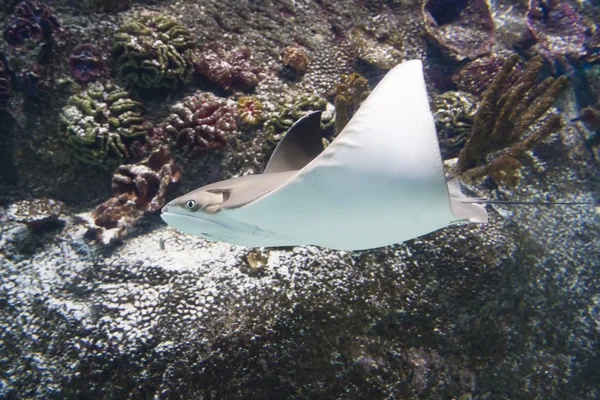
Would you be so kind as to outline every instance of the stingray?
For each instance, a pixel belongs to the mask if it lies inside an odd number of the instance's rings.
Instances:
[[[287,132],[274,151],[263,173],[234,178],[206,185],[172,201],[163,207],[161,217],[169,225],[182,231],[211,240],[251,247],[314,245],[335,249],[358,250],[380,247],[405,241],[457,223],[487,221],[487,212],[477,199],[470,199],[463,195],[456,180],[446,182],[433,116],[430,110],[421,61],[413,60],[401,64],[390,70],[360,107],[347,125],[329,146],[324,149],[320,124],[320,112],[311,113],[297,121]]]

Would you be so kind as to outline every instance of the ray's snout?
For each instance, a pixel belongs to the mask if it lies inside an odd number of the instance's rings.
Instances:
[[[167,213],[169,208],[171,204],[172,203],[168,203],[162,207],[161,212],[162,213]]]

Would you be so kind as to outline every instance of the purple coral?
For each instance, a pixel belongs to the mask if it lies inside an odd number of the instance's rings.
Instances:
[[[55,31],[60,31],[60,25],[52,13],[51,9],[45,4],[38,1],[25,0],[17,5],[14,12],[11,17],[10,21],[4,29],[4,38],[9,45],[16,46],[23,45],[28,39],[41,40],[49,40]]]
[[[426,29],[431,38],[436,41],[439,45],[451,55],[458,59],[468,58],[473,59],[489,52],[495,40],[494,36],[495,26],[487,3],[483,0],[428,0],[423,3],[422,14]]]
[[[172,112],[164,129],[175,141],[175,146],[183,149],[188,157],[195,158],[214,148],[219,148],[225,145],[228,138],[237,131],[235,105],[210,93],[201,93],[196,95],[185,98],[183,102],[175,104],[172,108]]]
[[[162,146],[145,160],[137,164],[120,165],[112,178],[112,186],[115,196],[101,204],[92,211],[92,216],[95,224],[89,229],[87,236],[107,244],[122,238],[126,234],[128,229],[140,220],[144,214],[158,211],[164,204],[169,185],[178,181],[181,175],[179,169],[175,166],[173,158],[166,146]]]
[[[506,58],[496,55],[492,55],[483,57],[470,62],[453,74],[451,78],[453,82],[459,90],[478,96],[482,95],[506,61]],[[516,66],[503,85],[506,89],[515,84],[521,75],[521,68]]]
[[[530,0],[529,7],[526,18],[527,26],[542,48],[542,53],[546,52],[552,55],[569,55],[578,57],[583,56],[586,52],[584,45],[585,39],[585,25],[573,8],[569,4],[556,0]]]
[[[101,53],[91,44],[83,44],[74,48],[69,59],[69,68],[71,73],[78,81],[87,82],[93,80],[100,75],[104,67]]]
[[[194,61],[196,73],[205,78],[213,82],[223,89],[228,90],[234,89],[247,90],[253,89],[258,83],[260,79],[259,74],[261,70],[252,63],[250,50],[247,46],[242,46],[227,52],[219,44],[212,44],[202,52],[197,54]]]

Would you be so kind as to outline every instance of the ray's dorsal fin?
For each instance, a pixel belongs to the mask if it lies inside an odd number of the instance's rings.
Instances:
[[[275,149],[263,173],[266,174],[300,170],[322,152],[324,148],[322,140],[322,133],[320,125],[321,115],[321,111],[317,111],[306,115],[300,119],[288,130]]]

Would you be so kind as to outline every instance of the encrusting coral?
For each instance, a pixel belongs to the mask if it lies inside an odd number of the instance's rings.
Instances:
[[[82,93],[71,96],[61,115],[61,120],[65,127],[65,142],[73,148],[72,154],[76,159],[89,164],[104,164],[111,166],[130,156],[130,147],[135,142],[144,140],[150,127],[148,122],[142,117],[143,104],[130,98],[129,92],[113,84],[93,83]]]
[[[360,106],[361,103],[366,99],[370,92],[368,85],[368,81],[357,72],[347,75],[342,75],[341,81],[336,88],[336,95],[334,103],[336,113],[335,116],[335,134],[340,133]]]
[[[230,137],[237,132],[236,115],[236,108],[234,103],[226,99],[220,98],[211,93],[206,92],[187,97],[181,102],[174,105],[171,109],[172,113],[168,118],[164,131],[173,138],[175,147],[183,149],[187,157],[196,158],[212,149],[219,148],[225,145]]]
[[[462,1],[450,0],[425,0],[422,7],[422,15],[427,33],[436,42],[450,55],[457,59],[468,58],[472,59],[489,52],[495,41],[494,35],[495,27],[490,10],[486,1],[482,0],[466,0]]]
[[[218,85],[221,89],[228,90],[238,89],[244,91],[253,89],[260,82],[260,69],[252,62],[250,49],[246,46],[241,46],[230,51],[226,51],[224,47],[218,43],[210,43],[203,51],[199,52],[194,55],[194,61],[196,73]]]
[[[192,59],[192,49],[196,46],[189,31],[182,25],[174,19],[160,14],[150,13],[125,23],[113,37],[111,43],[111,51],[117,62],[117,70],[119,78],[130,84],[143,88],[159,88],[163,87],[172,88],[190,80],[194,70]]]
[[[179,169],[175,166],[173,158],[165,145],[156,150],[145,160],[139,163],[119,166],[112,178],[112,186],[114,197],[101,204],[92,211],[92,216],[94,223],[88,230],[87,237],[108,244],[124,237],[129,229],[142,218],[145,213],[157,212],[164,204],[169,185],[178,181],[181,175]]]
[[[468,93],[457,91],[449,91],[433,98],[433,103],[434,113],[440,146],[443,158],[452,158],[457,156],[467,140],[473,126],[474,118],[478,108],[479,103],[475,96]]]
[[[518,61],[518,55],[513,55],[502,67],[485,93],[475,117],[471,135],[460,152],[457,162],[455,174],[464,179],[471,179],[487,174],[496,181],[511,180],[518,168],[517,156],[523,151],[532,147],[538,142],[561,128],[563,123],[561,117],[555,113],[545,115],[567,84],[566,76],[550,77],[536,85],[536,78],[543,64],[541,57],[535,57],[526,64],[522,75],[515,85],[508,90],[503,90],[505,83]]]

